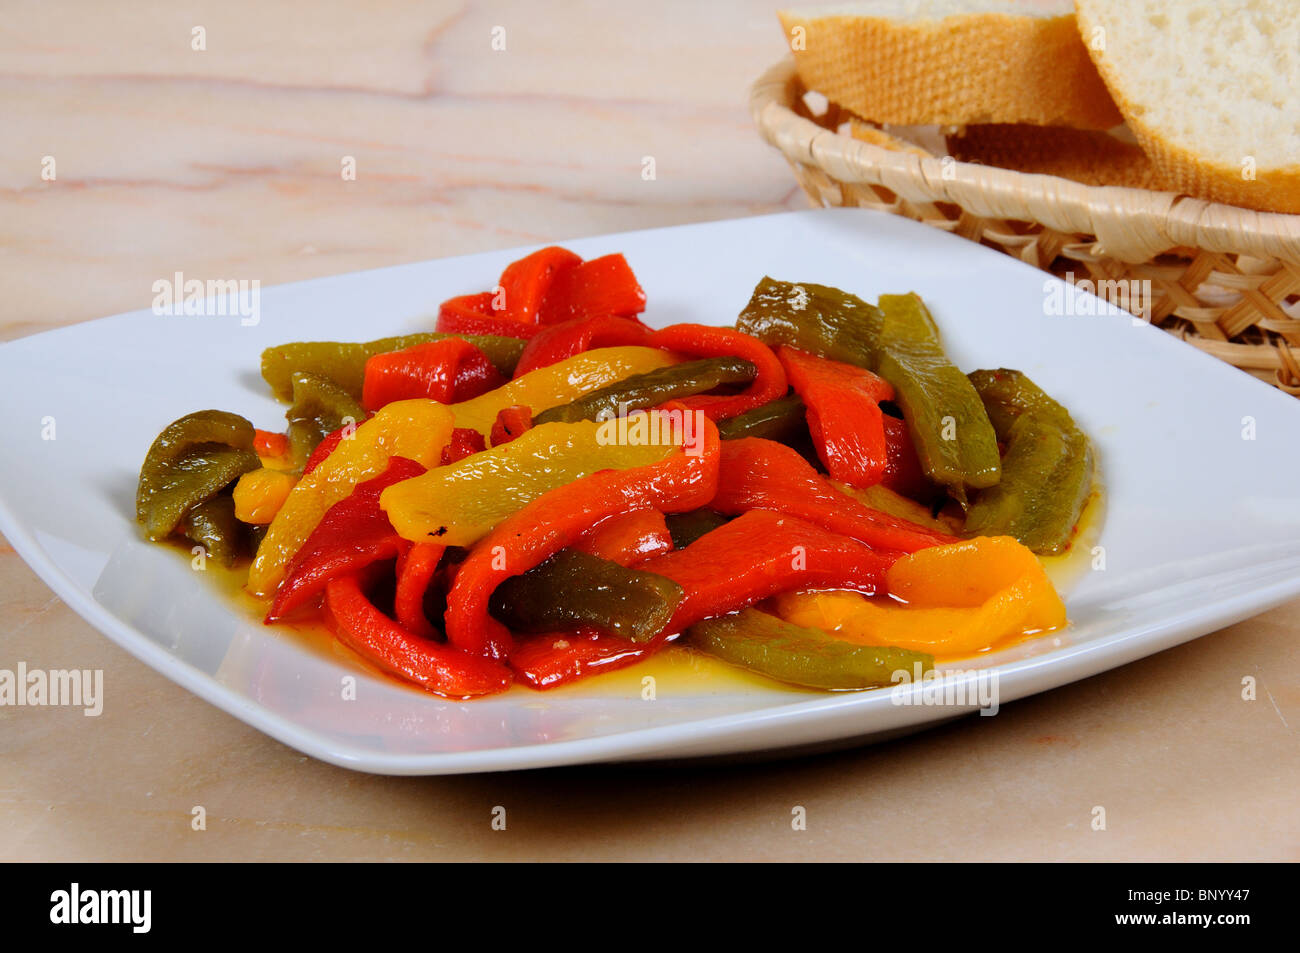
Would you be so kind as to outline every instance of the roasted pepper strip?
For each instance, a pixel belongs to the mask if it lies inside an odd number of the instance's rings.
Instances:
[[[1040,563],[1028,549],[1009,537],[983,537],[930,549],[898,559],[885,576],[889,593],[904,602],[876,603],[851,592],[782,593],[774,602],[777,614],[796,624],[821,628],[854,642],[876,644],[881,643],[948,656],[967,655],[1002,645],[1017,638],[1058,629],[1066,624],[1066,610]]]
[[[823,358],[783,345],[777,351],[791,385],[805,404],[809,429],[819,456],[832,477],[857,488],[878,484],[884,476],[888,461],[884,416],[879,405],[882,401],[893,400],[894,390],[887,382],[864,368]]]
[[[465,428],[455,428],[448,444],[443,450],[440,461],[442,466],[450,465],[487,449],[485,437],[476,430]]]
[[[502,272],[498,286],[503,300],[502,316],[526,324],[537,324],[543,302],[555,283],[583,262],[579,256],[559,246],[548,246],[513,262]]]
[[[742,608],[780,592],[803,588],[842,588],[874,593],[882,589],[885,572],[899,554],[875,549],[802,520],[766,510],[754,510],[701,537],[686,548],[643,562],[640,570],[666,577],[680,585],[685,594],[665,632],[679,632],[700,620]]]
[[[267,623],[283,617],[323,592],[329,581],[342,575],[354,573],[377,561],[397,557],[411,545],[398,536],[379,507],[379,497],[382,490],[401,480],[420,475],[426,469],[416,462],[399,457],[392,457],[385,472],[376,478],[359,483],[349,496],[331,506],[289,563],[285,580],[278,590],[266,617]]]
[[[794,450],[777,443],[756,438],[723,441],[718,494],[709,506],[723,514],[736,515],[758,508],[789,514],[870,545],[884,549],[911,552],[941,543],[955,541],[955,537],[928,529],[871,508],[838,491]]]
[[[445,547],[434,543],[419,543],[410,546],[398,558],[396,572],[397,580],[394,598],[393,613],[399,624],[414,634],[427,639],[439,638],[441,634],[429,620],[425,611],[425,595],[437,572]]]
[[[491,292],[460,296],[445,301],[440,305],[436,325],[438,331],[467,337],[473,335],[521,339],[521,350],[523,341],[532,337],[541,330],[541,326],[531,322],[520,321],[494,309],[495,295]]]
[[[359,401],[362,397],[366,362],[375,355],[454,337],[461,337],[482,351],[504,376],[510,377],[524,348],[524,342],[515,338],[453,334],[431,332],[404,335],[363,342],[293,342],[264,349],[261,359],[261,374],[279,400],[292,400],[292,375],[297,372],[304,372],[331,379]]]
[[[942,514],[937,517],[933,515],[931,509],[912,499],[895,492],[882,483],[861,489],[832,481],[832,487],[872,509],[901,519],[911,524],[928,529],[952,538],[957,538],[961,530],[960,522]]]
[[[796,393],[771,401],[743,414],[718,422],[720,436],[725,440],[755,437],[771,440],[789,445],[806,442],[809,438],[806,416],[806,408]]]
[[[530,409],[525,406],[515,405],[501,409],[491,429],[490,438],[490,443],[494,447],[510,442],[534,426],[534,422]]]
[[[707,504],[716,492],[719,444],[715,427],[707,423],[700,453],[676,452],[656,463],[624,470],[602,470],[545,493],[505,520],[475,546],[459,568],[449,594],[446,620],[449,642],[475,654],[506,655],[511,644],[509,632],[487,614],[490,595],[504,579],[524,573],[574,541],[603,518],[652,507],[666,513],[690,510]]]
[[[883,418],[886,447],[886,465],[881,481],[882,485],[899,494],[916,500],[929,501],[936,496],[936,487],[928,481],[922,468],[905,421],[886,412]]]
[[[472,399],[502,384],[504,379],[487,357],[475,346],[461,339],[449,338],[440,341],[421,344],[401,350],[374,355],[366,362],[362,404],[368,411],[374,411],[392,401],[421,397],[449,403]]]
[[[912,679],[916,672],[933,669],[933,656],[904,649],[862,645],[832,637],[822,630],[798,626],[756,609],[748,608],[738,613],[696,623],[686,631],[687,644],[727,662],[789,684],[825,690],[857,690],[889,685],[894,682],[894,673],[904,671]]]
[[[674,540],[669,531],[664,514],[655,509],[645,509],[609,518],[596,525],[574,544],[573,549],[609,560],[623,566],[632,566],[645,559],[674,549]]]
[[[203,547],[209,557],[216,559],[221,565],[229,567],[243,551],[247,535],[245,528],[236,517],[234,505],[229,495],[219,494],[211,499],[197,505],[188,510],[181,521],[180,530],[189,540]]]
[[[676,359],[662,350],[645,347],[617,347],[592,350],[528,373],[490,392],[472,400],[452,405],[457,427],[474,428],[487,437],[501,409],[515,405],[529,407],[534,415],[569,402],[587,393],[628,377],[676,363]]]
[[[539,314],[540,324],[549,325],[570,320],[576,317],[605,315],[628,316],[638,314],[645,310],[646,296],[622,254],[615,253],[585,262],[556,274],[547,292]]]
[[[420,685],[431,692],[451,698],[464,698],[504,691],[510,685],[510,673],[504,666],[486,659],[413,635],[378,610],[365,595],[356,576],[348,576],[330,581],[326,591],[325,604],[327,615],[339,640],[367,660],[398,677]]]
[[[586,677],[619,669],[640,661],[658,650],[660,643],[640,644],[589,629],[575,632],[550,633],[529,638],[517,643],[507,663],[519,680],[534,689],[543,690],[571,683]]]
[[[633,642],[644,643],[663,631],[682,598],[681,586],[660,576],[627,568],[609,560],[567,548],[527,572],[507,580],[493,593],[490,604],[492,615],[516,632],[551,632],[590,627]]]
[[[528,342],[516,368],[514,376],[519,377],[533,370],[553,364],[582,352],[596,348],[644,345],[651,332],[649,328],[636,319],[602,314],[591,317],[578,317],[544,328]]]
[[[737,358],[709,358],[665,367],[635,375],[586,394],[567,404],[552,408],[538,415],[537,422],[592,420],[602,420],[624,415],[630,411],[656,407],[668,401],[697,395],[724,385],[748,383],[753,380],[756,372],[753,363]]]
[[[881,296],[878,301],[882,313],[874,371],[894,385],[896,396],[927,478],[947,488],[958,501],[964,503],[970,492],[997,484],[1001,474],[997,438],[978,395],[966,376],[948,360],[943,350],[938,329],[921,299],[915,294]]]
[[[298,461],[306,461],[325,436],[350,424],[358,424],[369,416],[364,407],[343,388],[326,378],[297,371],[292,378],[293,402],[286,412],[292,457]]]
[[[809,283],[791,283],[764,277],[756,287],[750,301],[737,320],[737,328],[761,340],[770,346],[786,345],[827,358],[865,368],[872,368],[875,350],[873,322],[879,318],[879,310],[863,300],[835,288]]]
[[[242,475],[233,488],[232,495],[235,516],[242,522],[252,524],[269,524],[298,480],[292,474],[271,468],[263,467]]]
[[[550,491],[602,470],[626,471],[655,463],[681,451],[677,445],[667,443],[654,445],[603,444],[600,440],[600,424],[585,421],[574,424],[545,424],[528,430],[516,439],[391,488],[382,497],[381,504],[399,533],[415,542],[429,541],[460,547],[472,546],[506,519]]]
[[[168,425],[153,442],[141,467],[136,498],[136,517],[151,540],[160,540],[171,534],[189,509],[209,500],[244,473],[259,468],[260,462],[254,449],[255,432],[251,423],[243,417],[222,411],[208,410],[189,414]]]
[[[436,467],[453,428],[452,414],[446,406],[426,399],[394,402],[357,427],[350,437],[340,440],[334,450],[293,488],[268,530],[250,569],[248,587],[254,594],[269,595],[280,584],[289,561],[332,505],[347,497],[358,483],[378,476],[386,470],[391,456],[406,457],[426,467]]]
[[[998,485],[979,492],[967,513],[965,529],[968,534],[1014,536],[1037,554],[1063,553],[1070,541],[1092,487],[1093,458],[1090,442],[1065,409],[1018,370],[977,371],[969,375],[988,412],[999,440],[1005,445],[1002,479]]]
[[[734,395],[697,395],[681,399],[682,405],[689,409],[702,411],[714,421],[744,413],[786,394],[788,386],[784,369],[774,353],[758,339],[729,328],[692,324],[676,324],[654,332],[649,341],[652,346],[664,348],[697,357],[740,357],[754,366],[756,372],[750,387]]]

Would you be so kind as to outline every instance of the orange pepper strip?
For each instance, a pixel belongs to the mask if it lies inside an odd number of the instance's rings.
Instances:
[[[410,547],[399,556],[396,569],[397,581],[394,599],[394,615],[399,624],[418,636],[428,639],[440,638],[440,634],[428,619],[424,611],[424,596],[435,575],[446,547],[435,543],[418,543]]]

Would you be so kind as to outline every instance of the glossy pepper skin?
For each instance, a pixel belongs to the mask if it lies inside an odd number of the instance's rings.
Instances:
[[[881,402],[894,399],[894,390],[885,380],[863,368],[819,357],[782,344],[777,351],[791,385],[805,405],[808,425],[819,457],[832,478],[857,487],[866,487],[882,482],[888,463],[888,450]]]
[[[397,580],[394,598],[393,613],[398,623],[412,633],[423,638],[436,639],[442,635],[430,621],[425,611],[425,596],[437,572],[445,547],[435,543],[417,543],[410,546],[398,556],[396,571]]]
[[[774,353],[758,339],[729,328],[692,324],[677,324],[654,332],[649,341],[651,346],[664,348],[699,358],[739,357],[753,365],[756,372],[750,387],[734,395],[698,395],[684,398],[679,402],[686,408],[700,411],[715,421],[743,413],[786,394],[788,386],[784,369]]]
[[[445,403],[452,403],[474,398],[500,385],[505,380],[487,357],[469,342],[454,337],[372,356],[366,363],[361,404],[367,411],[374,411],[392,401],[422,397]]]
[[[554,286],[565,274],[582,264],[581,257],[559,246],[548,246],[513,262],[502,273],[498,285],[504,305],[501,316],[526,324],[538,324],[544,301]]]
[[[390,403],[339,441],[333,450],[292,489],[263,538],[249,572],[248,589],[258,595],[271,595],[282,580],[288,563],[331,506],[350,495],[356,485],[384,473],[392,456],[411,458],[425,467],[436,467],[453,428],[451,411],[442,403],[419,399]]]
[[[638,569],[665,577],[680,585],[684,594],[665,632],[679,632],[698,621],[742,608],[783,591],[804,588],[851,589],[871,594],[882,590],[885,570],[900,556],[897,552],[878,550],[796,518],[758,508],[744,514],[682,549],[644,562]]]
[[[293,402],[286,412],[288,423],[288,435],[292,459],[306,461],[325,436],[343,427],[358,424],[370,417],[368,411],[342,387],[325,378],[297,371],[292,378]]]
[[[788,445],[807,442],[809,438],[805,405],[796,393],[766,403],[742,414],[718,422],[720,435],[724,440],[756,437],[771,440]]]
[[[579,539],[572,548],[616,563],[622,566],[633,566],[646,559],[674,549],[674,539],[669,530],[664,514],[655,509],[645,509],[611,517],[598,523]]]
[[[567,547],[527,572],[506,580],[491,596],[491,614],[515,632],[554,632],[590,627],[636,643],[645,642],[659,634],[669,622],[683,595],[679,585],[655,574],[629,569],[614,562]]]
[[[662,647],[660,643],[636,643],[592,629],[584,629],[574,632],[549,633],[520,640],[511,654],[508,664],[517,679],[535,690],[545,690],[572,683],[592,675],[610,672],[638,662],[652,654]]]
[[[539,325],[509,317],[494,308],[496,297],[491,291],[459,296],[444,301],[440,306],[435,326],[438,332],[460,336],[482,336],[518,339],[522,350],[528,340],[540,331]]]
[[[527,406],[513,405],[501,409],[491,429],[490,442],[493,447],[502,445],[515,439],[533,427],[534,421],[530,410]]]
[[[223,493],[193,507],[185,513],[179,528],[183,535],[193,542],[203,547],[207,555],[226,567],[230,567],[238,556],[244,552],[247,540],[247,528],[236,518],[234,504],[230,496]]]
[[[490,392],[473,399],[452,405],[457,427],[473,428],[487,437],[501,410],[513,406],[526,406],[537,416],[551,408],[571,401],[587,393],[628,377],[677,363],[672,355],[655,348],[631,346],[603,348],[585,352],[525,374]]]
[[[265,620],[268,624],[290,613],[324,591],[329,581],[342,575],[354,573],[379,560],[396,558],[411,546],[397,534],[379,507],[379,498],[383,489],[397,482],[422,474],[426,470],[420,463],[393,456],[384,472],[376,478],[359,483],[349,496],[330,507],[289,563],[284,582],[279,586]]]
[[[348,575],[330,581],[326,588],[325,603],[326,616],[339,640],[369,661],[396,676],[419,685],[431,692],[451,698],[468,698],[504,691],[511,684],[510,672],[503,665],[412,634],[386,616],[366,597],[357,575]]]
[[[567,404],[552,408],[538,415],[537,422],[592,420],[611,419],[631,411],[653,408],[671,400],[685,399],[725,385],[748,383],[754,379],[756,372],[754,364],[738,358],[705,358],[637,374],[584,395]]]
[[[868,646],[834,638],[822,630],[798,626],[756,609],[746,608],[738,613],[696,623],[686,631],[687,644],[729,663],[793,685],[824,690],[857,690],[891,685],[895,672],[906,672],[909,677],[933,668],[933,656],[900,648]]]
[[[921,299],[915,294],[881,296],[878,341],[874,371],[894,385],[897,403],[902,411],[922,467],[930,480],[947,488],[956,500],[963,503],[972,491],[995,485],[1002,475],[997,439],[979,396],[967,378],[945,356],[938,329]]]
[[[153,442],[141,467],[136,494],[136,517],[150,540],[161,540],[173,532],[190,509],[213,498],[224,488],[245,473],[260,468],[260,461],[254,449],[255,430],[250,422],[241,416],[222,411],[206,410],[189,414],[169,424]]]
[[[277,398],[285,401],[292,400],[292,375],[297,372],[308,373],[331,380],[344,389],[355,399],[360,400],[363,392],[365,364],[373,356],[455,336],[443,333],[429,332],[389,337],[368,342],[293,342],[264,349],[261,359],[261,373]],[[524,348],[524,342],[516,338],[464,335],[464,339],[484,353],[504,376],[510,377]]]
[[[1058,554],[1067,549],[1091,490],[1094,461],[1090,442],[1064,408],[1019,371],[1005,370],[977,371],[969,376],[985,405],[999,440],[1005,444],[1000,484],[980,492],[968,510],[965,528],[967,534],[1013,536],[1037,554]]]
[[[396,485],[384,493],[381,503],[398,532],[413,542],[430,541],[452,546],[467,547],[476,543],[501,523],[549,492],[602,470],[624,471],[649,465],[681,451],[673,445],[604,444],[600,440],[599,425],[586,421],[573,424],[546,424],[526,430],[520,437],[451,465],[435,469],[421,477]]]
[[[781,444],[756,438],[723,441],[718,492],[710,506],[721,513],[735,515],[761,508],[791,515],[881,549],[911,552],[941,543],[955,542],[955,537],[928,529],[871,508],[838,491],[794,450]]]
[[[487,449],[487,445],[484,436],[476,430],[465,428],[454,428],[448,444],[443,450],[440,460],[441,466],[448,466]]]
[[[616,253],[587,261],[557,273],[547,290],[539,312],[539,323],[550,325],[581,317],[609,315],[628,317],[645,311],[646,296],[623,255]]]
[[[505,579],[525,572],[574,542],[603,518],[652,507],[666,513],[695,509],[708,503],[717,490],[719,446],[716,428],[706,424],[700,453],[676,452],[656,463],[625,470],[604,470],[557,487],[537,498],[498,525],[474,547],[459,568],[449,593],[446,620],[448,642],[474,654],[507,655],[512,644],[508,630],[488,615],[489,596]]]
[[[835,288],[811,283],[792,283],[765,277],[757,285],[749,302],[737,320],[737,329],[756,337],[772,347],[787,345],[809,353],[868,369],[873,367],[876,344],[872,323],[879,319],[878,309],[857,297]]]
[[[514,376],[519,377],[533,370],[551,365],[585,351],[596,348],[644,345],[651,332],[649,328],[636,319],[607,314],[599,314],[591,317],[580,316],[543,328],[528,343],[515,369]]]

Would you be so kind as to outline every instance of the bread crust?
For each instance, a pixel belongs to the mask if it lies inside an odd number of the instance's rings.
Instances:
[[[1093,186],[1119,186],[1160,190],[1166,188],[1153,164],[1140,147],[1122,141],[1102,131],[1014,124],[970,125],[946,138],[950,154],[959,161],[979,163],[1026,173],[1055,175]]]
[[[863,15],[812,16],[796,11],[778,11],[789,43],[802,26],[801,43],[792,46],[801,81],[846,109],[870,121],[900,125],[990,123],[1023,123],[1107,130],[1122,120],[1082,41],[1073,16],[1040,17],[999,13],[958,14],[938,19],[903,21]]]

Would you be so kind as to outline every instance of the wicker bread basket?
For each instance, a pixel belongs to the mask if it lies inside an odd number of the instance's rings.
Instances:
[[[792,58],[768,70],[751,88],[751,111],[763,137],[784,154],[814,206],[866,207],[902,215],[985,244],[1068,280],[1089,282],[1089,289],[1122,307],[1130,305],[1126,288],[1141,287],[1150,290],[1139,314],[1201,349],[1300,397],[1300,216],[1258,212],[1164,192],[1130,188],[1088,186],[1067,179],[922,156],[871,144],[837,131],[851,117],[832,102],[821,115],[812,114]]]

